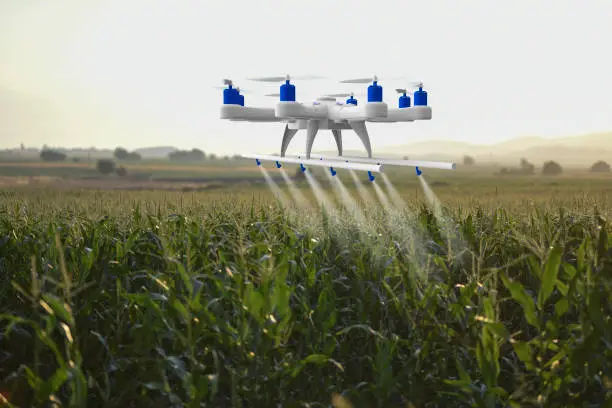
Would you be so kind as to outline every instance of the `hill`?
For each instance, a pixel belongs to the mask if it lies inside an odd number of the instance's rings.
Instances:
[[[535,163],[551,160],[559,161],[562,165],[577,166],[591,165],[598,160],[612,161],[612,132],[604,133],[604,132],[576,136],[559,138],[523,137],[493,144],[476,144],[446,140],[436,140],[392,146],[384,146],[377,149],[379,155],[401,156],[406,155],[412,158],[426,158],[441,160],[449,159],[459,161],[465,155],[469,155],[482,162],[494,162],[502,164],[515,163],[523,157]]]

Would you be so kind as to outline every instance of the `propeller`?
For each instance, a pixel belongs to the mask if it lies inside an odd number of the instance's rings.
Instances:
[[[280,97],[280,93],[273,93],[269,94],[265,94],[264,96],[269,97]]]
[[[330,97],[338,98],[339,97],[354,97],[355,95],[354,91],[349,93],[341,93],[329,94],[325,94],[325,96]]]
[[[223,84],[226,86],[215,86],[212,88],[221,90],[226,89],[227,86],[233,86],[234,84],[232,80],[230,79],[223,79]],[[243,94],[247,94],[251,93],[250,91],[246,91],[242,90],[241,89],[240,87],[236,87],[233,89],[236,89],[239,93],[242,92]]]
[[[361,78],[349,79],[338,81],[341,83],[369,83],[374,81],[378,81],[378,77],[376,75],[372,75],[374,76],[366,78]]]
[[[357,78],[341,80],[340,83],[364,83],[362,84],[369,83],[375,81],[385,80],[386,81],[405,81],[409,79],[404,76],[395,76],[381,77],[374,75],[370,77]],[[415,84],[423,84],[420,82],[412,82]]]
[[[304,80],[323,79],[324,77],[316,75],[294,76],[290,76],[288,73],[284,76],[265,77],[253,78],[247,78],[252,81],[265,82],[281,82],[293,79],[300,80]]]
[[[395,89],[396,92],[400,94],[410,95],[411,93],[405,89],[401,89],[397,88],[399,89]]]
[[[253,92],[249,91],[245,91],[238,87],[233,88],[236,89],[239,93],[246,94],[250,94]],[[227,89],[226,87],[216,86],[215,86],[212,88],[222,90]]]

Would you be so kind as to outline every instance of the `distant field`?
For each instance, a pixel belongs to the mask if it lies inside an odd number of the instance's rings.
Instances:
[[[165,160],[151,160],[135,163],[117,163],[128,170],[128,175],[122,178],[129,180],[156,179],[195,179],[200,178],[205,180],[231,178],[252,178],[254,173],[258,175],[259,171],[251,161],[237,160],[222,160],[206,161],[199,163],[188,163],[172,162]],[[114,175],[106,176],[98,172],[95,161],[87,162],[46,162],[30,160],[26,161],[6,161],[0,161],[0,176],[11,177],[16,177],[20,176],[29,177],[43,176],[69,178],[110,178]]]

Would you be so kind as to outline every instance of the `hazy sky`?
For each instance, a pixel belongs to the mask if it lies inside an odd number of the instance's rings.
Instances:
[[[381,77],[402,75],[424,82],[433,111],[433,120],[409,124],[369,125],[373,147],[433,139],[447,139],[486,143],[527,135],[558,136],[612,130],[612,0],[527,0],[501,1],[468,0],[388,1],[332,0],[285,1],[223,0],[0,0],[0,147],[27,146],[139,147],[165,144],[222,153],[278,151],[284,124],[229,123],[218,118],[223,91],[215,89],[228,76],[244,88],[260,93],[278,92],[278,85],[248,82],[245,78],[255,76],[318,74],[331,78],[325,81],[296,82],[298,100],[306,102],[323,93],[347,91],[365,92],[367,85],[348,87],[336,80],[377,74]],[[384,100],[397,107],[396,83],[384,84]],[[276,99],[247,94],[246,105],[274,105]],[[320,132],[314,149],[333,147],[331,132]],[[300,131],[292,143],[288,152],[303,151],[306,135]],[[346,132],[345,147],[361,147],[355,134]]]

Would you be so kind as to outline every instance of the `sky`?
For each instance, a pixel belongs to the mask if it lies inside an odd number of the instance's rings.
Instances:
[[[298,100],[309,103],[320,94],[349,91],[365,94],[368,84],[348,85],[337,82],[343,79],[379,75],[385,101],[391,106],[397,107],[396,87],[405,87],[408,81],[423,81],[433,110],[433,120],[399,124],[367,124],[373,147],[442,139],[486,144],[524,136],[557,137],[612,130],[612,54],[609,48],[612,38],[612,0],[518,0],[502,2],[489,0],[367,1],[351,0],[265,1],[245,0],[0,0],[0,148],[27,146],[96,147],[100,148],[157,146],[194,147],[220,154],[279,151],[284,123],[236,123],[219,119],[223,78],[230,78],[245,91],[245,105],[273,107],[276,101],[262,94],[278,92],[278,84],[263,84],[246,80],[255,76],[322,75],[326,80],[295,81]],[[331,132],[320,131],[313,150],[334,148]],[[288,153],[303,151],[306,137],[304,130],[295,136]],[[344,136],[345,148],[361,148],[355,134]],[[385,77],[406,77],[406,82],[384,82]]]

